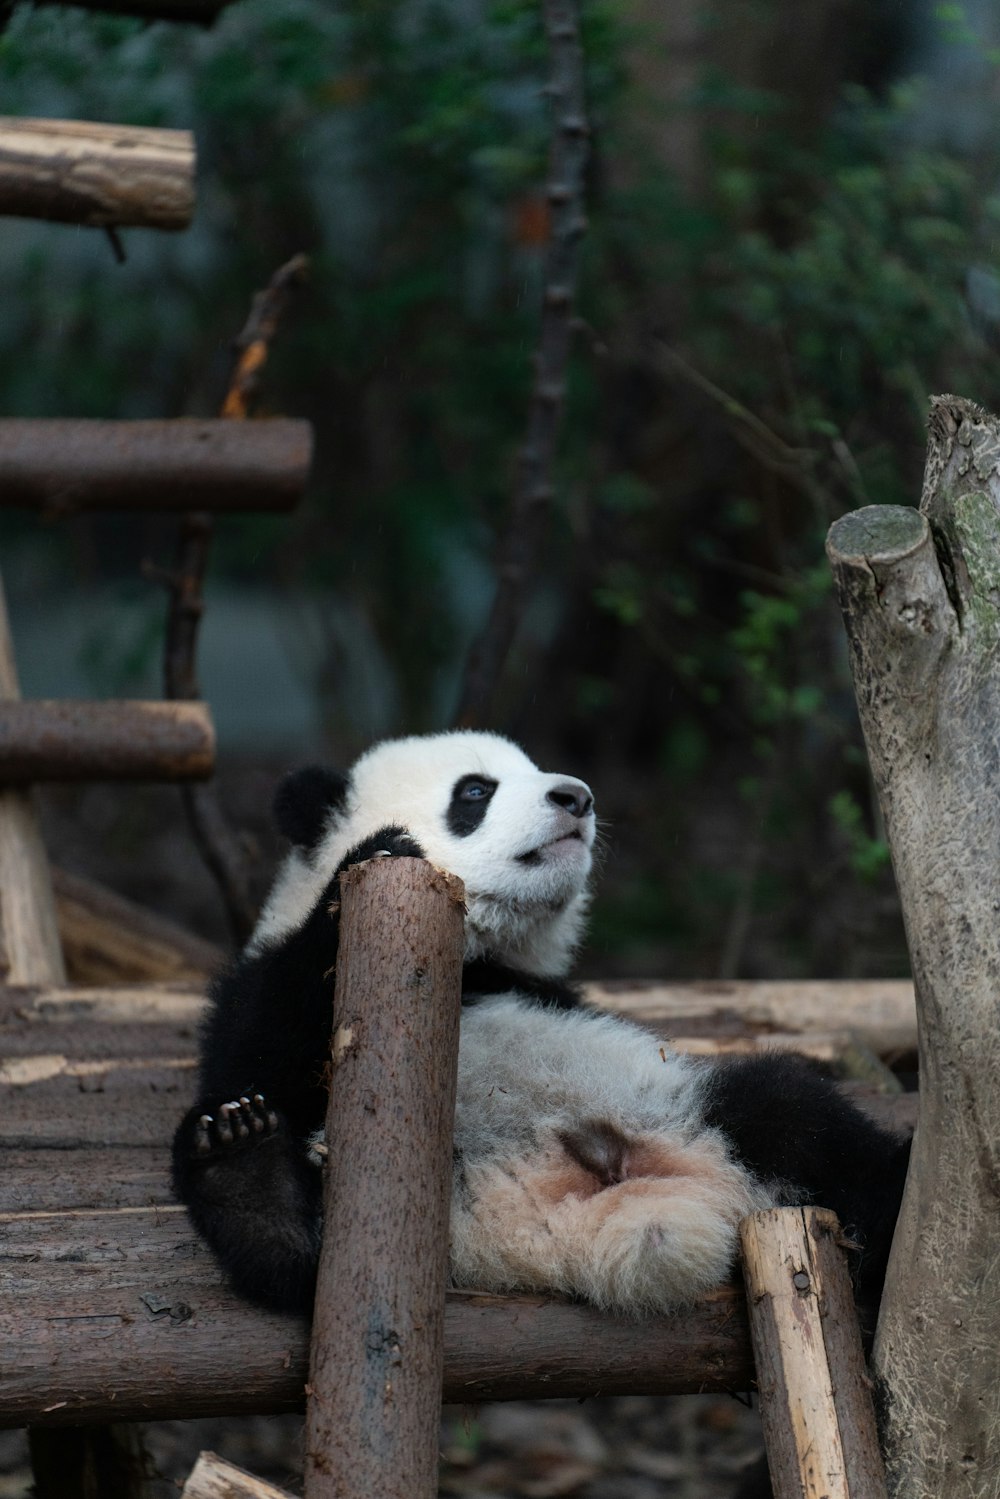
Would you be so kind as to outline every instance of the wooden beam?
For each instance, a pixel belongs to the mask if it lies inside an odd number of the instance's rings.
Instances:
[[[836,1215],[821,1208],[783,1208],[759,1212],[742,1221],[740,1233],[761,1414],[775,1499],[795,1499],[822,1495],[826,1499],[886,1499],[885,1476],[878,1445],[870,1382],[866,1375],[860,1333]]]
[[[65,973],[47,860],[29,791],[0,787],[0,977],[12,984],[64,984]],[[15,710],[19,706],[20,691],[4,591],[0,579],[0,712]]]
[[[597,981],[583,985],[587,1001],[657,1030],[664,1037],[733,1034],[802,1033],[827,1032],[833,1029],[854,1031],[876,1053],[883,1056],[916,1048],[916,1010],[912,980],[889,979],[856,981],[829,980],[663,982],[652,980]]]
[[[211,1452],[201,1453],[183,1488],[181,1499],[292,1499],[288,1492],[262,1480]]]
[[[208,706],[203,702],[30,700],[0,703],[0,785],[21,785],[37,782],[144,780],[165,781],[204,780],[212,774],[215,755],[215,732]]]
[[[77,1424],[108,1420],[163,1419],[301,1408],[309,1375],[309,1330],[304,1320],[260,1312],[227,1290],[209,1249],[194,1235],[183,1208],[158,1204],[114,1211],[0,1213],[4,1253],[0,1266],[0,1346],[17,1350],[17,1358],[0,1359],[0,1426]],[[613,1318],[588,1306],[535,1296],[501,1297],[468,1292],[448,1292],[445,1315],[443,1398],[450,1402],[592,1395],[740,1390],[750,1387],[753,1371],[742,1292],[725,1287],[682,1314],[634,1322]],[[104,1102],[109,1116],[116,1106],[113,1096]]]
[[[265,418],[236,423],[221,418],[123,421],[37,418],[0,420],[0,505],[39,509],[54,517],[92,509],[240,512],[291,510],[304,490],[313,451],[310,423],[286,418]]]
[[[148,227],[173,230],[186,229],[194,212],[195,141],[190,131],[61,120],[0,117],[0,215],[45,219],[94,227]]]
[[[305,1499],[437,1499],[444,1318],[463,953],[464,888],[460,880],[417,858],[383,858],[353,866],[341,875],[339,953],[332,1016],[332,1090],[326,1119],[325,1216],[313,1324],[305,1446]]]
[[[176,22],[188,22],[209,26],[233,0],[33,0],[36,6],[69,4],[86,10],[135,16],[149,21],[162,20]]]
[[[83,985],[134,983],[144,981],[205,983],[224,961],[224,949],[194,935],[181,925],[87,878],[53,867],[51,871],[59,930],[70,982]]]

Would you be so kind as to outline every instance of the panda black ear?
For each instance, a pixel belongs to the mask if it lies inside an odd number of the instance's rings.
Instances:
[[[298,847],[308,850],[316,846],[325,829],[329,812],[343,801],[349,784],[348,777],[327,767],[313,765],[304,767],[286,776],[280,784],[274,797],[273,812],[276,824],[283,835]]]

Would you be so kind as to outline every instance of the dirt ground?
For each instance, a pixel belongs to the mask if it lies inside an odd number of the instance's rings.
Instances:
[[[730,1499],[740,1471],[761,1449],[757,1414],[733,1399],[713,1396],[600,1398],[587,1401],[512,1402],[473,1409],[447,1408],[442,1419],[441,1499],[660,1499]],[[201,1450],[209,1449],[293,1493],[301,1493],[302,1420],[294,1415],[149,1423],[142,1431],[148,1459],[148,1499],[175,1499]],[[0,1437],[0,1499],[27,1499],[33,1491],[25,1432],[1,1432]]]

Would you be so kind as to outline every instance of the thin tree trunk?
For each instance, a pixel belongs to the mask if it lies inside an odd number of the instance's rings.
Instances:
[[[1000,1063],[1000,547],[1000,422],[967,401],[948,396],[934,399],[921,510],[871,506],[844,517],[831,528],[828,547],[843,610],[862,725],[886,823],[906,926],[917,997],[921,1078],[920,1120],[876,1338],[874,1365],[882,1407],[890,1494],[896,1499],[997,1499],[1000,1494]]]

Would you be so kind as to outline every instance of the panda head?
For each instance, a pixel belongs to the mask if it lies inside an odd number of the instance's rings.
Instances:
[[[487,955],[524,971],[551,977],[565,972],[581,931],[596,826],[590,789],[577,778],[542,772],[516,744],[491,733],[460,731],[383,742],[361,757],[346,777],[313,767],[291,776],[279,791],[274,808],[279,826],[295,845],[278,878],[253,937],[252,946],[277,939],[300,924],[347,853],[369,836],[389,826],[400,826],[412,835],[432,863],[462,878],[467,893],[466,957]]]

